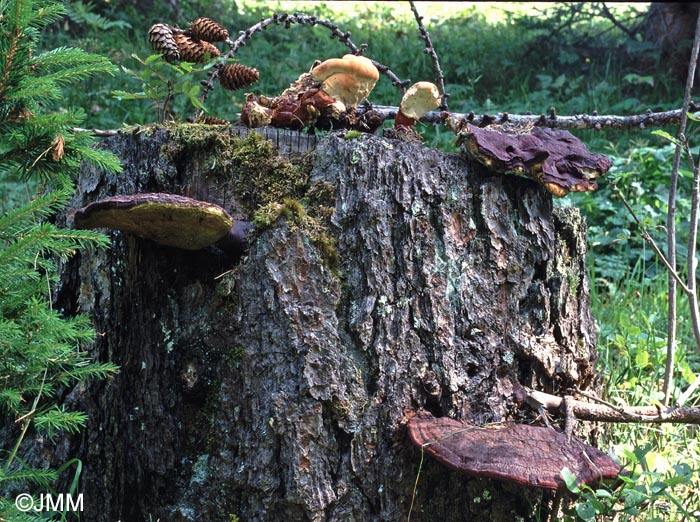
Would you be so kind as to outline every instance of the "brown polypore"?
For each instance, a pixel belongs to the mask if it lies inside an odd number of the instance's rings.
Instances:
[[[76,212],[74,223],[76,228],[82,229],[107,228],[127,231],[164,245],[190,250],[197,250],[212,245],[229,234],[234,224],[233,220],[226,210],[216,204],[204,202],[178,195],[159,193],[146,193],[142,194],[120,195],[106,198],[92,203]]]
[[[561,197],[573,191],[591,191],[597,188],[597,178],[605,174],[613,164],[607,156],[590,152],[580,140],[565,130],[544,129],[536,127],[528,133],[508,133],[467,124],[459,133],[458,143],[462,144],[467,156],[484,165],[491,170],[499,173],[523,175],[537,181],[555,196]]]
[[[408,432],[412,442],[434,458],[454,470],[475,476],[507,480],[521,485],[556,490],[567,487],[559,474],[566,467],[576,476],[578,483],[593,484],[603,480],[616,478],[620,472],[620,466],[607,455],[573,437],[568,441],[565,435],[553,429],[523,424],[506,423],[483,426],[478,426],[445,417],[435,418],[427,411],[419,411],[408,421]]]

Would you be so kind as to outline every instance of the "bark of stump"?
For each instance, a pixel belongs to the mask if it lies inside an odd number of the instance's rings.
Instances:
[[[89,413],[89,427],[77,438],[66,438],[55,448],[34,443],[33,454],[59,463],[75,455],[83,460],[84,519],[97,522],[161,520],[174,521],[261,521],[401,521],[407,518],[421,455],[407,440],[402,417],[418,408],[483,424],[521,416],[511,397],[513,380],[550,393],[573,384],[585,387],[592,380],[596,341],[585,271],[585,224],[575,209],[553,207],[551,196],[530,180],[492,175],[458,155],[368,135],[350,141],[333,134],[321,139],[293,134],[279,145],[288,152],[315,145],[310,183],[327,182],[336,186],[332,231],[340,258],[339,275],[327,267],[317,246],[284,218],[256,237],[246,258],[230,273],[216,250],[180,251],[115,231],[110,250],[85,254],[65,265],[57,301],[67,313],[84,312],[93,315],[99,336],[92,349],[96,357],[121,364],[121,374],[107,382],[94,382],[69,391],[65,401]],[[222,204],[237,218],[245,217],[230,186],[211,181],[197,154],[184,154],[175,162],[162,152],[172,136],[165,128],[148,134],[122,134],[104,142],[123,159],[126,171],[113,177],[85,168],[73,209],[115,193],[171,192]],[[427,458],[421,473],[411,521],[530,520],[547,496],[538,491],[493,480],[463,477]]]

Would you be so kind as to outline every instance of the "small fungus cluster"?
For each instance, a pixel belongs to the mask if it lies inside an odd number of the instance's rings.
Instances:
[[[307,127],[332,128],[352,128],[372,132],[381,124],[381,120],[373,122],[371,110],[360,116],[355,113],[356,106],[369,95],[379,78],[379,72],[369,58],[348,54],[340,58],[332,58],[314,65],[308,73],[304,73],[280,95],[273,97],[248,95],[241,114],[241,121],[249,127],[271,126],[298,129]]]

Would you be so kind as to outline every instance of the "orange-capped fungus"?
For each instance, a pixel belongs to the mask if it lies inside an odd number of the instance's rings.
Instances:
[[[440,107],[441,99],[437,86],[432,83],[422,81],[414,84],[407,90],[402,99],[395,120],[395,127],[403,126],[408,127],[413,127],[418,120],[430,111]]]
[[[601,481],[616,479],[620,472],[620,466],[606,454],[574,437],[568,442],[566,435],[553,429],[524,424],[506,423],[479,426],[445,417],[437,418],[425,411],[418,411],[407,423],[408,433],[412,442],[431,456],[451,469],[473,476],[485,477],[510,481],[521,485],[552,490],[565,490],[566,486],[561,476],[562,469],[568,468],[580,484],[592,485]]]
[[[321,84],[321,90],[336,100],[336,108],[340,114],[349,109],[356,107],[358,103],[366,98],[374,87],[379,78],[379,72],[370,59],[363,56],[347,54],[340,58],[334,58],[326,60],[315,67],[310,71],[311,77]]]
[[[75,227],[81,229],[107,228],[127,231],[160,244],[188,250],[198,250],[214,244],[229,234],[235,222],[227,211],[218,205],[178,195],[159,193],[136,194],[112,196],[92,203],[76,212],[74,220]]]

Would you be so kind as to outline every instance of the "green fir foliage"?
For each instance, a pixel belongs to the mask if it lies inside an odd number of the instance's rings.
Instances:
[[[24,179],[32,177],[42,180],[54,179],[59,173],[75,175],[81,161],[91,162],[104,169],[114,172],[120,168],[115,156],[91,148],[92,139],[87,133],[73,131],[85,121],[84,111],[80,109],[60,112],[47,110],[62,98],[62,89],[96,75],[113,74],[116,68],[108,59],[76,48],[62,47],[36,54],[36,50],[40,42],[42,29],[60,18],[65,13],[62,4],[45,0],[0,0],[0,73],[0,176]]]
[[[0,448],[0,492],[30,492],[45,493],[64,470],[76,463],[73,459],[59,469],[38,469],[22,458],[22,445],[30,436],[39,435],[51,440],[61,432],[74,433],[86,425],[86,415],[57,404],[57,395],[79,382],[94,378],[102,379],[116,373],[118,367],[108,362],[94,362],[86,349],[96,336],[88,316],[65,317],[52,307],[52,291],[57,281],[57,262],[68,259],[79,251],[107,246],[107,238],[95,232],[60,228],[51,222],[53,216],[67,205],[73,191],[72,184],[82,162],[88,162],[111,172],[118,172],[121,164],[113,154],[93,148],[93,138],[88,132],[74,130],[85,119],[82,110],[58,109],[55,104],[62,99],[62,89],[97,74],[111,74],[114,68],[108,60],[75,48],[62,47],[37,53],[43,28],[63,17],[63,4],[44,0],[0,0],[0,180],[4,184],[20,181],[38,193],[23,204],[2,203],[0,221],[0,419],[16,439],[12,447]],[[35,520],[38,514],[19,514],[14,505],[14,499],[0,496],[0,520]],[[78,461],[75,472],[77,478],[81,467]]]

